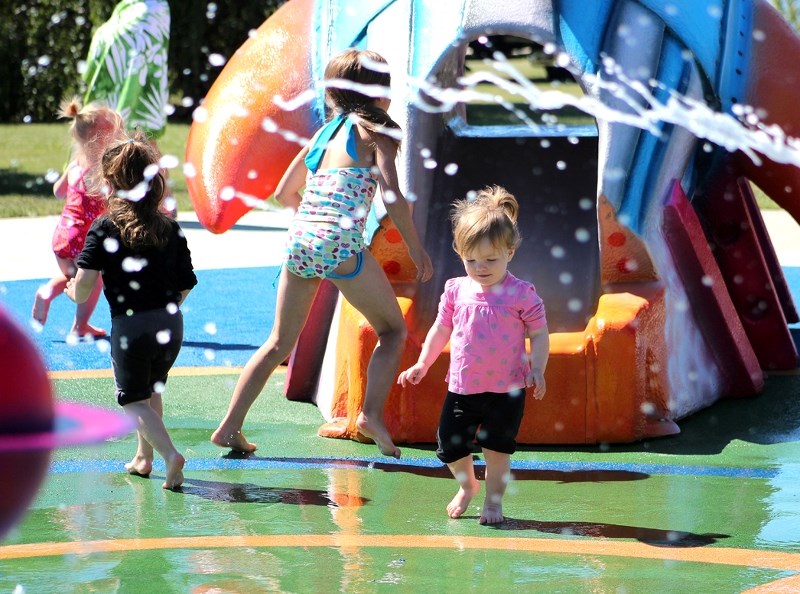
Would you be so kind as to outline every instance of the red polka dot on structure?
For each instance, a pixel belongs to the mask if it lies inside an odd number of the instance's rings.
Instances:
[[[402,237],[397,229],[392,228],[387,230],[385,236],[387,242],[392,243],[398,243],[402,241]]]
[[[383,269],[386,274],[390,276],[396,275],[400,272],[401,268],[400,263],[394,260],[390,260],[382,264]]]
[[[610,234],[608,238],[608,242],[611,246],[616,247],[620,247],[626,243],[626,238],[624,234],[620,232],[615,232]]]

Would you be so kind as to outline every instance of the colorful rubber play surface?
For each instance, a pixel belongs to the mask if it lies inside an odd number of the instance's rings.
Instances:
[[[629,445],[526,447],[513,456],[513,479],[503,504],[507,521],[494,528],[477,524],[481,496],[475,499],[466,518],[449,520],[444,508],[456,491],[455,483],[434,455],[432,444],[404,445],[401,461],[382,458],[374,446],[318,437],[315,432],[323,420],[313,405],[288,401],[281,395],[285,373],[277,372],[247,418],[246,436],[260,446],[254,457],[235,456],[207,442],[227,406],[240,367],[265,337],[271,324],[274,268],[199,270],[201,287],[187,302],[185,347],[165,393],[165,420],[175,442],[187,458],[186,481],[180,492],[164,491],[161,460],[149,479],[127,475],[122,467],[136,449],[134,434],[92,447],[65,448],[54,451],[49,472],[23,520],[0,541],[0,592],[445,592],[470,590],[544,592],[771,592],[800,590],[800,382],[794,373],[769,376],[765,393],[754,399],[722,401],[680,422],[681,435]],[[48,361],[58,399],[116,410],[108,354],[101,342],[70,344],[61,333],[73,310],[58,300],[42,333],[30,332]],[[3,303],[25,325],[33,292],[41,280],[1,282]],[[798,268],[785,269],[793,290],[800,286]],[[220,309],[218,302],[235,292],[230,308]],[[2,489],[13,489],[17,481],[6,475]],[[94,321],[107,325],[101,303]]]

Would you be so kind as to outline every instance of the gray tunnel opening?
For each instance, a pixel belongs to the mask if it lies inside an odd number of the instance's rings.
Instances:
[[[437,113],[415,106],[410,115],[410,127],[419,130],[411,161],[412,190],[419,196],[430,196],[423,211],[425,244],[435,264],[435,273],[431,281],[420,286],[417,302],[418,321],[429,326],[435,318],[438,299],[446,279],[464,275],[463,265],[451,248],[452,236],[449,219],[450,206],[453,201],[487,185],[502,185],[514,194],[520,203],[519,225],[523,241],[510,265],[512,274],[534,283],[545,302],[551,332],[582,331],[595,311],[600,292],[596,205],[598,142],[594,120],[574,125],[561,123],[559,113],[537,114],[531,109],[528,114],[541,119],[543,125],[533,128],[524,124],[495,124],[491,116],[486,118],[487,106],[467,106],[460,104],[451,112]],[[477,41],[457,46],[441,60],[434,75],[440,84],[454,86],[479,53],[474,46],[487,44]],[[543,55],[542,46],[530,40],[506,36],[500,39],[490,36],[487,42],[500,41],[493,49],[509,56],[520,54],[531,60]],[[535,84],[564,83],[567,77],[577,84],[567,70],[539,63],[544,80],[532,79]],[[438,165],[428,170],[419,149],[424,146],[430,150],[430,156]],[[508,119],[509,111],[497,105],[500,117]],[[447,164],[457,164],[457,172],[448,171]]]

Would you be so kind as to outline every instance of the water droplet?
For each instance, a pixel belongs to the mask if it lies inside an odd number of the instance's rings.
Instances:
[[[218,53],[213,53],[209,55],[208,61],[210,65],[215,67],[219,67],[223,66],[226,62],[226,58],[222,55]]]
[[[209,113],[207,109],[201,106],[193,111],[192,115],[193,121],[199,123],[203,123],[207,121],[209,117]]]
[[[142,270],[147,264],[147,260],[143,258],[129,257],[124,258],[122,265],[122,269],[126,272],[138,272]]]
[[[164,169],[172,169],[178,167],[180,162],[177,156],[169,154],[165,154],[159,161],[159,166]]]
[[[230,186],[226,186],[221,189],[219,195],[221,200],[228,202],[234,198],[236,193],[234,188]]]
[[[573,298],[568,301],[567,306],[570,312],[579,312],[582,307],[582,300],[575,298]]]

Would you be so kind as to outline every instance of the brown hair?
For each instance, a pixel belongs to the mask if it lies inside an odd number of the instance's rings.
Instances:
[[[324,74],[324,80],[344,80],[363,85],[373,85],[389,87],[391,79],[388,70],[376,69],[370,62],[386,65],[386,60],[379,54],[373,51],[351,48],[332,58],[327,65]],[[352,89],[327,86],[325,93],[326,104],[335,112],[347,114],[351,113],[357,116],[363,126],[372,132],[385,134],[383,128],[400,129],[399,125],[391,118],[387,112],[376,105],[374,98]],[[399,144],[396,138],[389,136],[394,141]]]
[[[522,240],[516,223],[519,209],[517,199],[502,186],[490,186],[478,191],[474,199],[464,199],[454,202],[450,217],[453,227],[453,248],[459,256],[463,257],[474,249],[482,240],[487,239],[496,247],[515,250]]]
[[[69,128],[73,143],[73,158],[82,157],[89,167],[85,175],[85,184],[91,193],[99,193],[101,176],[100,162],[104,151],[108,144],[124,133],[124,123],[120,114],[113,109],[99,102],[92,102],[82,106],[80,98],[74,97],[61,102],[58,114],[58,118],[69,118],[73,120]]]
[[[109,198],[108,216],[119,229],[124,244],[132,248],[155,247],[162,248],[167,242],[171,225],[171,219],[159,209],[165,193],[166,185],[164,177],[158,166],[160,155],[155,147],[148,141],[143,133],[138,132],[132,137],[115,143],[107,149],[102,158],[102,168],[103,176],[110,186],[111,194]]]

